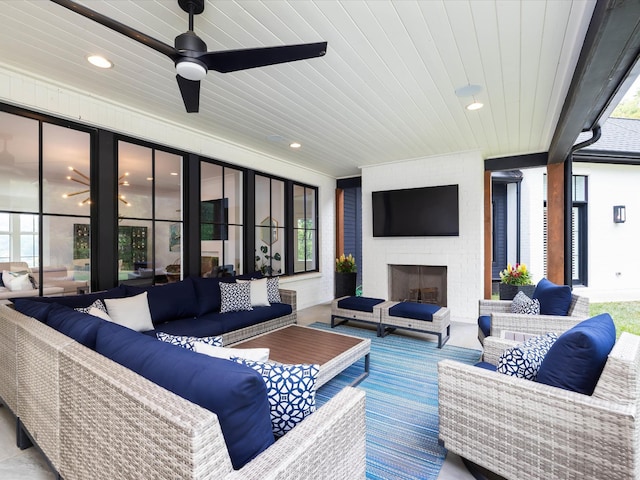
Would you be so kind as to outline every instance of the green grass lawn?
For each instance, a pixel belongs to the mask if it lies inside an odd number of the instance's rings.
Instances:
[[[595,303],[590,303],[590,314],[593,316],[602,313],[609,313],[614,321],[618,337],[623,330],[640,336],[640,301],[631,301],[629,302],[617,302]]]

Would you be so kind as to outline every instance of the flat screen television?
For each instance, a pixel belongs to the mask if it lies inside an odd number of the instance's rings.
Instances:
[[[221,199],[201,201],[201,240],[228,240],[228,235],[227,231],[228,225],[228,198]]]
[[[372,192],[373,230],[373,237],[420,236],[459,236],[459,214],[458,185],[439,186]]]

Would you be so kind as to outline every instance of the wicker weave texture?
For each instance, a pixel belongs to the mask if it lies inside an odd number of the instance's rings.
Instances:
[[[319,388],[348,367],[370,353],[371,341],[370,339],[363,339],[358,344],[334,358],[322,365],[318,374],[316,382],[316,388]]]
[[[439,362],[439,392],[440,438],[448,449],[498,474],[511,479],[640,479],[640,427],[638,417],[640,403],[638,377],[640,370],[640,337],[627,334],[621,336],[611,354],[592,397],[446,360]]]
[[[185,479],[210,479],[222,478],[233,470],[216,416],[212,413],[164,389],[116,363],[75,343],[61,353],[60,371],[61,465],[59,472],[66,479],[137,479],[142,478]]]
[[[292,313],[287,315],[241,329],[223,334],[223,342],[225,346],[232,345],[236,343],[273,330],[297,323],[297,292],[293,290],[279,289],[282,302],[292,306]]]
[[[234,472],[227,477],[230,480],[354,480],[364,479],[366,475],[365,420],[365,392],[356,388],[346,387],[319,409],[294,428],[267,450],[240,470]]]
[[[400,302],[391,301],[380,305],[379,309],[380,313],[380,321],[383,329],[387,327],[403,328],[433,334],[439,334],[439,348],[449,339],[450,319],[450,310],[445,307],[441,307],[432,317],[432,321],[427,321],[416,319],[407,318],[390,315],[389,310]]]
[[[0,399],[12,412],[17,413],[17,313],[10,308],[4,305],[0,305]]]
[[[479,315],[491,315],[491,336],[501,337],[504,330],[524,333],[541,334],[552,332],[560,334],[576,325],[583,320],[589,318],[589,303],[588,298],[572,294],[572,300],[567,316],[543,315],[532,315],[511,313],[511,301],[499,300],[479,300]]]
[[[58,379],[60,350],[75,341],[40,322],[30,317],[23,316],[17,330],[17,368],[18,380],[17,415],[33,438],[45,453],[50,461],[57,470],[60,466],[59,459],[59,384]]]
[[[371,312],[370,312],[340,308],[337,303],[349,296],[333,299],[331,306],[331,317],[337,317],[349,320],[356,320],[371,323],[378,325],[380,322],[380,315],[375,305]]]

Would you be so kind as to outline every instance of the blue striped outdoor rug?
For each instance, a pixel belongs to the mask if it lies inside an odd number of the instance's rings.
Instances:
[[[443,359],[452,359],[469,364],[477,363],[481,351],[446,345],[439,350],[436,343],[395,334],[379,339],[373,330],[344,326],[340,326],[332,330],[330,325],[316,322],[312,327],[371,339],[370,374],[358,387],[366,391],[367,479],[433,480],[437,478],[445,458],[446,450],[438,444],[438,408],[437,363]],[[318,390],[316,398],[318,407],[322,405],[345,386],[349,384],[363,372],[364,361],[360,360]]]

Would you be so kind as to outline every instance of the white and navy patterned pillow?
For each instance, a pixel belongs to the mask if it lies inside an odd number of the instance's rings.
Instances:
[[[534,337],[524,342],[506,350],[501,355],[497,367],[497,371],[504,374],[534,381],[537,377],[538,371],[545,356],[558,337],[555,333],[548,333],[545,335]]]
[[[250,283],[230,283],[220,282],[221,300],[221,313],[237,311],[252,311],[251,301],[250,288]]]
[[[267,279],[267,294],[269,303],[282,303],[279,290],[279,277],[275,276],[277,277],[272,277]]]
[[[511,308],[511,313],[522,314],[540,315],[540,304],[538,299],[532,299],[527,296],[523,291],[519,291],[512,301]]]
[[[97,298],[90,306],[86,307],[79,307],[74,309],[77,311],[95,316],[108,321],[112,321],[111,317],[108,314],[107,309],[105,303],[101,300]]]
[[[274,436],[279,437],[283,435],[294,427],[306,417],[316,410],[315,397],[315,385],[320,366],[316,364],[308,364],[288,365],[245,360],[238,358],[233,358],[232,360],[250,367],[261,374],[266,385],[270,408],[271,419]]]
[[[185,348],[192,351],[195,351],[195,343],[198,342],[213,346],[219,347],[223,347],[223,337],[221,336],[200,337],[190,336],[182,336],[174,335],[163,332],[156,332],[156,337],[161,341]]]

